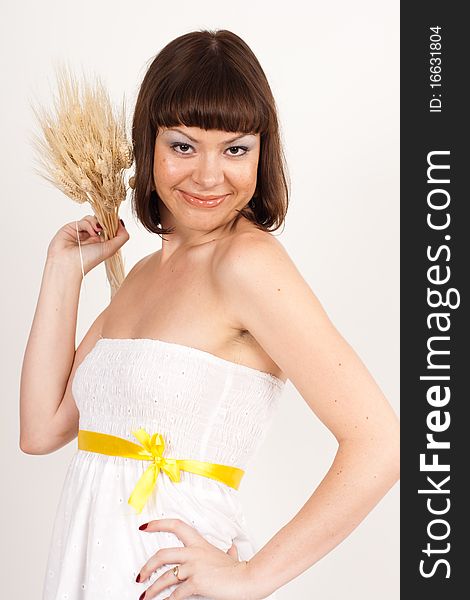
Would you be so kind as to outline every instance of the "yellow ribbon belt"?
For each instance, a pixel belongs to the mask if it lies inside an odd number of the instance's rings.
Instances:
[[[194,460],[185,460],[163,457],[165,443],[162,434],[155,433],[151,436],[141,427],[140,429],[131,433],[140,441],[141,445],[129,441],[123,438],[107,434],[84,430],[78,430],[78,449],[102,454],[151,461],[153,462],[144,472],[137,483],[128,500],[128,504],[134,507],[137,513],[141,512],[150,494],[155,486],[160,469],[164,471],[173,482],[180,482],[180,470],[184,470],[220,481],[237,490],[244,473],[243,469],[224,465]]]

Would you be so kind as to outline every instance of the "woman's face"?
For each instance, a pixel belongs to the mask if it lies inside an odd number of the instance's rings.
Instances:
[[[207,130],[179,125],[181,126],[160,129],[156,138],[153,171],[155,189],[163,204],[159,204],[161,220],[164,227],[174,226],[202,231],[212,230],[216,227],[231,222],[237,215],[234,209],[241,209],[246,206],[255,192],[257,180],[257,170],[260,148],[260,134],[241,134],[237,132],[232,133],[219,130]]]

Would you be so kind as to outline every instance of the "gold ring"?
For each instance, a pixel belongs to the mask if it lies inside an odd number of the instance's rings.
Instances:
[[[180,565],[177,565],[172,569],[173,573],[178,580],[179,581],[183,581],[178,578],[179,566]]]

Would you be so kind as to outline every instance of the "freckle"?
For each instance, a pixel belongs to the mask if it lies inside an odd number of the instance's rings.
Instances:
[[[340,367],[342,363],[338,363],[339,365]]]
[[[366,420],[367,419],[370,417],[366,416]]]
[[[280,288],[277,288],[277,291],[280,291]]]

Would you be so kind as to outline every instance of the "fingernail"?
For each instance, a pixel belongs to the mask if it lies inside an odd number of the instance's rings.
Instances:
[[[142,524],[139,528],[139,530],[145,530],[147,527],[149,523],[144,523],[146,524]]]
[[[136,578],[136,582],[140,582],[140,573],[139,573]]]
[[[139,598],[139,600],[143,600],[145,596],[145,592],[143,592]]]
[[[119,219],[121,223],[123,226],[124,228],[125,226],[124,222],[121,218]]]

